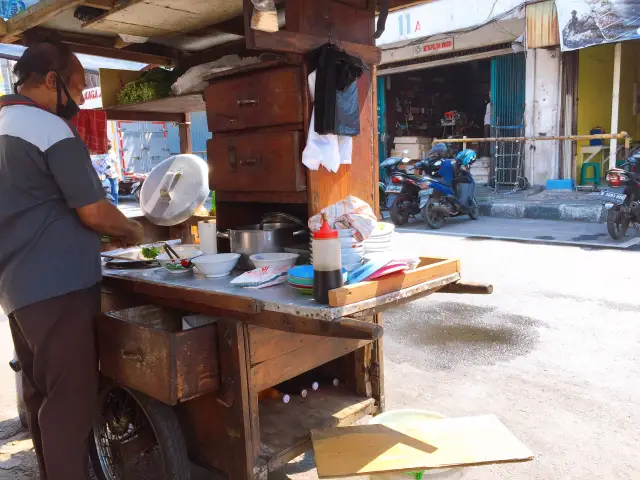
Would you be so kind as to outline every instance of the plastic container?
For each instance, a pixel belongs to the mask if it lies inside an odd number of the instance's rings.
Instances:
[[[341,243],[338,235],[338,231],[331,229],[325,219],[320,230],[313,233],[313,259],[314,265],[313,288],[313,297],[315,301],[321,304],[328,304],[329,300],[328,295],[330,290],[340,288],[343,284],[341,249]]]
[[[198,234],[200,241],[200,248],[204,254],[217,254],[217,236],[216,221],[199,221],[198,224]]]
[[[378,424],[401,430],[404,426],[414,428],[423,426],[427,430],[429,422],[438,421],[447,417],[437,413],[420,410],[396,410],[383,413],[375,417],[371,420],[370,424]],[[382,474],[370,475],[370,480],[458,480],[462,478],[464,474],[464,469],[460,467],[451,468],[427,470],[423,472],[397,472]]]

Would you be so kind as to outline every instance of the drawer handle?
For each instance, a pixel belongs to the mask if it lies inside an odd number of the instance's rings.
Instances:
[[[259,102],[258,100],[253,100],[250,99],[246,100],[237,100],[237,103],[238,107],[249,106],[256,106],[260,103]]]
[[[239,161],[239,165],[242,166],[258,166],[260,163],[260,158],[258,155],[258,157],[243,159]]]
[[[144,361],[144,357],[140,354],[123,350],[121,352],[121,357],[126,360],[132,360],[137,362],[138,363],[143,363]]]

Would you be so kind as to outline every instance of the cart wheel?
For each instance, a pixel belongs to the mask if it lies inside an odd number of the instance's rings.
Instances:
[[[110,386],[100,395],[100,412],[90,437],[90,458],[97,480],[121,480],[139,478],[148,478],[160,480],[188,480],[190,476],[190,469],[185,442],[177,419],[172,408],[136,391],[122,387]]]

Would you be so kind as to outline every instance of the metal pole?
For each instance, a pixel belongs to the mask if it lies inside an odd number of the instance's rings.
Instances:
[[[618,42],[615,46],[614,57],[612,105],[611,133],[615,135],[618,131],[619,104],[620,98],[620,88],[621,66],[622,43]],[[609,168],[611,169],[616,167],[617,142],[617,137],[610,140],[610,153]]]

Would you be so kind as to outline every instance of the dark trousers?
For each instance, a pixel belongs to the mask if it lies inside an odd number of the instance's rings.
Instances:
[[[481,156],[488,157],[492,156],[491,155],[491,143],[487,142],[483,142],[482,145],[481,152]],[[484,137],[486,138],[490,138],[491,134],[491,126],[489,125],[484,125]]]
[[[22,369],[23,391],[29,426],[38,460],[41,480],[88,480],[88,455],[87,442],[97,407],[98,384],[97,353],[95,335],[95,318],[100,312],[100,289],[98,285],[88,289],[74,292],[27,306],[16,311],[8,316],[16,353]]]
[[[114,178],[108,178],[108,180],[110,185],[111,193],[111,197],[112,195],[114,202],[113,202],[117,207],[119,201],[118,196],[118,180]]]

